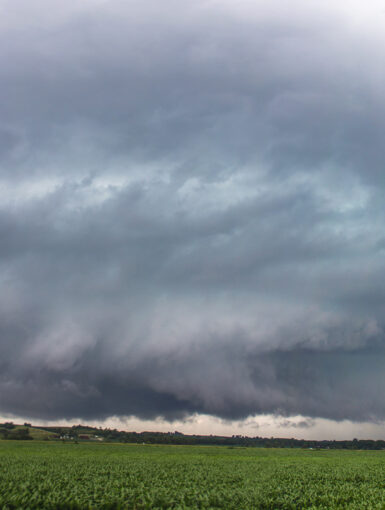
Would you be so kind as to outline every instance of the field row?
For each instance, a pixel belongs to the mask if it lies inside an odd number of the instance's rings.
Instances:
[[[72,444],[1,441],[0,446],[0,508],[5,509],[27,508],[56,509],[85,508],[170,509],[195,508],[251,509],[350,508],[362,509],[385,508],[385,452],[282,450],[247,448],[156,446],[106,444]]]

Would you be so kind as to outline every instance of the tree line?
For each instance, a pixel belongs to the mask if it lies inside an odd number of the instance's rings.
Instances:
[[[208,446],[247,447],[282,448],[335,449],[366,450],[385,450],[385,440],[358,439],[348,440],[310,440],[290,438],[266,438],[257,436],[251,437],[240,435],[227,436],[205,435],[187,435],[177,431],[173,432],[138,432],[120,431],[116,429],[92,427],[78,424],[71,427],[48,427],[40,426],[35,428],[56,434],[57,439],[64,437],[71,440],[80,440],[87,435],[90,440],[97,437],[108,442],[115,442],[141,444],[199,445]],[[34,427],[29,423],[25,423],[22,429],[10,422],[0,424],[0,439],[32,439],[30,432]]]

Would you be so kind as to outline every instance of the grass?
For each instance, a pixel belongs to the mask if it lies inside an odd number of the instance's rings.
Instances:
[[[27,508],[32,509],[149,509],[289,509],[314,508],[385,509],[385,451],[357,451],[237,448],[184,446],[165,446],[44,442],[1,441],[0,446],[0,508],[5,509]]]

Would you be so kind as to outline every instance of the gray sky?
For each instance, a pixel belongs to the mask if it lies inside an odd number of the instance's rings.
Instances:
[[[0,0],[0,414],[40,421],[75,420],[162,429],[173,421],[187,431],[259,430],[297,437],[311,433],[326,437],[359,432],[379,436],[385,413],[384,227],[385,7],[381,2],[277,1],[154,1],[84,0],[80,2]]]

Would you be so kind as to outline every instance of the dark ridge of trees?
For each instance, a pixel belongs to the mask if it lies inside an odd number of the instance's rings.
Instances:
[[[96,428],[79,424],[71,427],[37,427],[37,428],[53,432],[61,436],[65,435],[76,440],[81,434],[87,434],[92,438],[96,436],[103,439],[104,441],[143,444],[197,445],[237,447],[293,448],[368,450],[385,450],[385,440],[369,440],[371,439],[360,440],[356,439],[339,441],[335,440],[307,440],[301,439],[251,437],[239,435],[228,436],[202,435],[186,435],[179,432],[152,432],[148,431],[139,433],[135,432],[119,431],[117,429],[101,428]],[[5,424],[0,424],[0,435],[1,429]]]
[[[265,438],[257,436],[253,437],[238,435],[229,436],[201,435],[186,435],[177,431],[173,432],[129,432],[106,428],[97,428],[80,424],[69,427],[49,427],[39,426],[34,428],[57,434],[57,438],[64,437],[76,440],[82,435],[86,435],[93,439],[97,437],[109,442],[118,442],[140,444],[200,445],[215,446],[242,447],[287,448],[330,449],[371,450],[385,450],[385,440],[373,440],[369,439],[361,440],[356,439],[350,440],[309,440],[289,438]],[[0,423],[0,439],[7,439],[24,440],[33,439],[29,431],[35,427],[28,423],[28,427],[20,428],[11,422]]]

